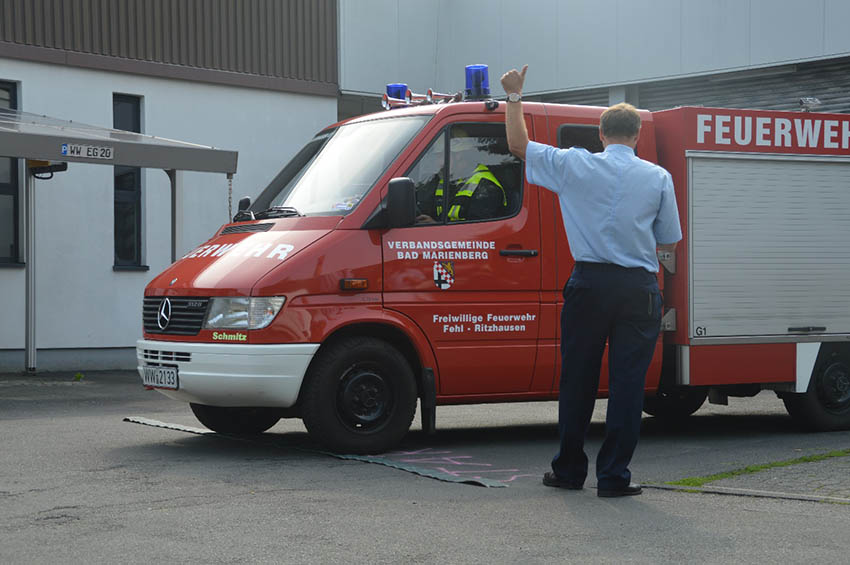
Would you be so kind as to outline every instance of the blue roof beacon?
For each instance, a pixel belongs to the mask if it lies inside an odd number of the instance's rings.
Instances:
[[[481,100],[490,98],[490,90],[489,83],[488,66],[483,64],[474,64],[465,67],[466,75],[465,99],[470,100]]]
[[[408,90],[407,84],[401,83],[396,83],[392,84],[386,84],[386,93],[390,98],[394,98],[399,100],[403,100],[406,98],[406,94]]]

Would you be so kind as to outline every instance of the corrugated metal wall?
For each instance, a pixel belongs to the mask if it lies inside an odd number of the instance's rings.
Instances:
[[[639,84],[628,87],[638,93],[636,103],[639,107],[653,111],[685,106],[744,108],[791,111],[800,110],[799,98],[812,96],[816,97],[823,103],[814,111],[837,113],[850,113],[850,57],[822,61],[784,65],[744,71]],[[608,106],[608,88],[597,88],[550,94],[528,98],[551,102]]]
[[[609,88],[596,88],[577,91],[549,94],[538,96],[529,97],[530,100],[538,100],[544,102],[597,106],[607,107],[609,102]]]
[[[338,83],[337,26],[337,0],[0,0],[0,41],[30,46],[189,67],[334,84]]]
[[[815,96],[824,104],[816,110],[826,112],[850,113],[850,59],[845,58],[781,66],[742,72],[660,82],[640,85],[639,105],[650,110],[657,110],[687,105],[700,105],[709,107],[752,108],[775,110],[800,110],[799,99],[806,96]]]

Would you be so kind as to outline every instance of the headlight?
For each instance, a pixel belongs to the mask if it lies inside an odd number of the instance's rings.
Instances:
[[[285,297],[212,297],[204,328],[209,329],[234,329],[253,330],[265,328],[275,317],[285,302]]]

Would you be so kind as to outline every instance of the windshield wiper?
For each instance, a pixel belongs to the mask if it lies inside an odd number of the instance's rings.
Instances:
[[[293,207],[283,206],[272,206],[272,207],[264,211],[256,213],[255,216],[257,219],[266,218],[276,218],[291,217],[295,216],[299,217],[306,216]]]

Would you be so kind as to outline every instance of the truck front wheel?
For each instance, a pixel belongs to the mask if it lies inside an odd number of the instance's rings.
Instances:
[[[399,443],[410,427],[416,408],[416,385],[413,373],[406,359],[398,350],[383,340],[363,337],[352,337],[338,341],[320,352],[312,364],[302,392],[301,401],[303,422],[312,436],[333,451],[345,453],[378,453],[390,449]]]
[[[832,347],[818,361],[808,386],[807,392],[802,394],[785,394],[782,398],[788,412],[801,427],[809,431],[829,431],[850,429],[850,355],[846,349]]]
[[[206,427],[216,432],[226,434],[252,435],[262,433],[274,426],[280,419],[280,412],[273,408],[245,407],[221,407],[190,403],[190,407],[197,419]]]
[[[652,416],[667,419],[678,419],[687,417],[694,413],[702,406],[707,396],[707,389],[694,387],[678,387],[670,390],[659,390],[655,396],[649,396],[645,398],[643,411]]]

